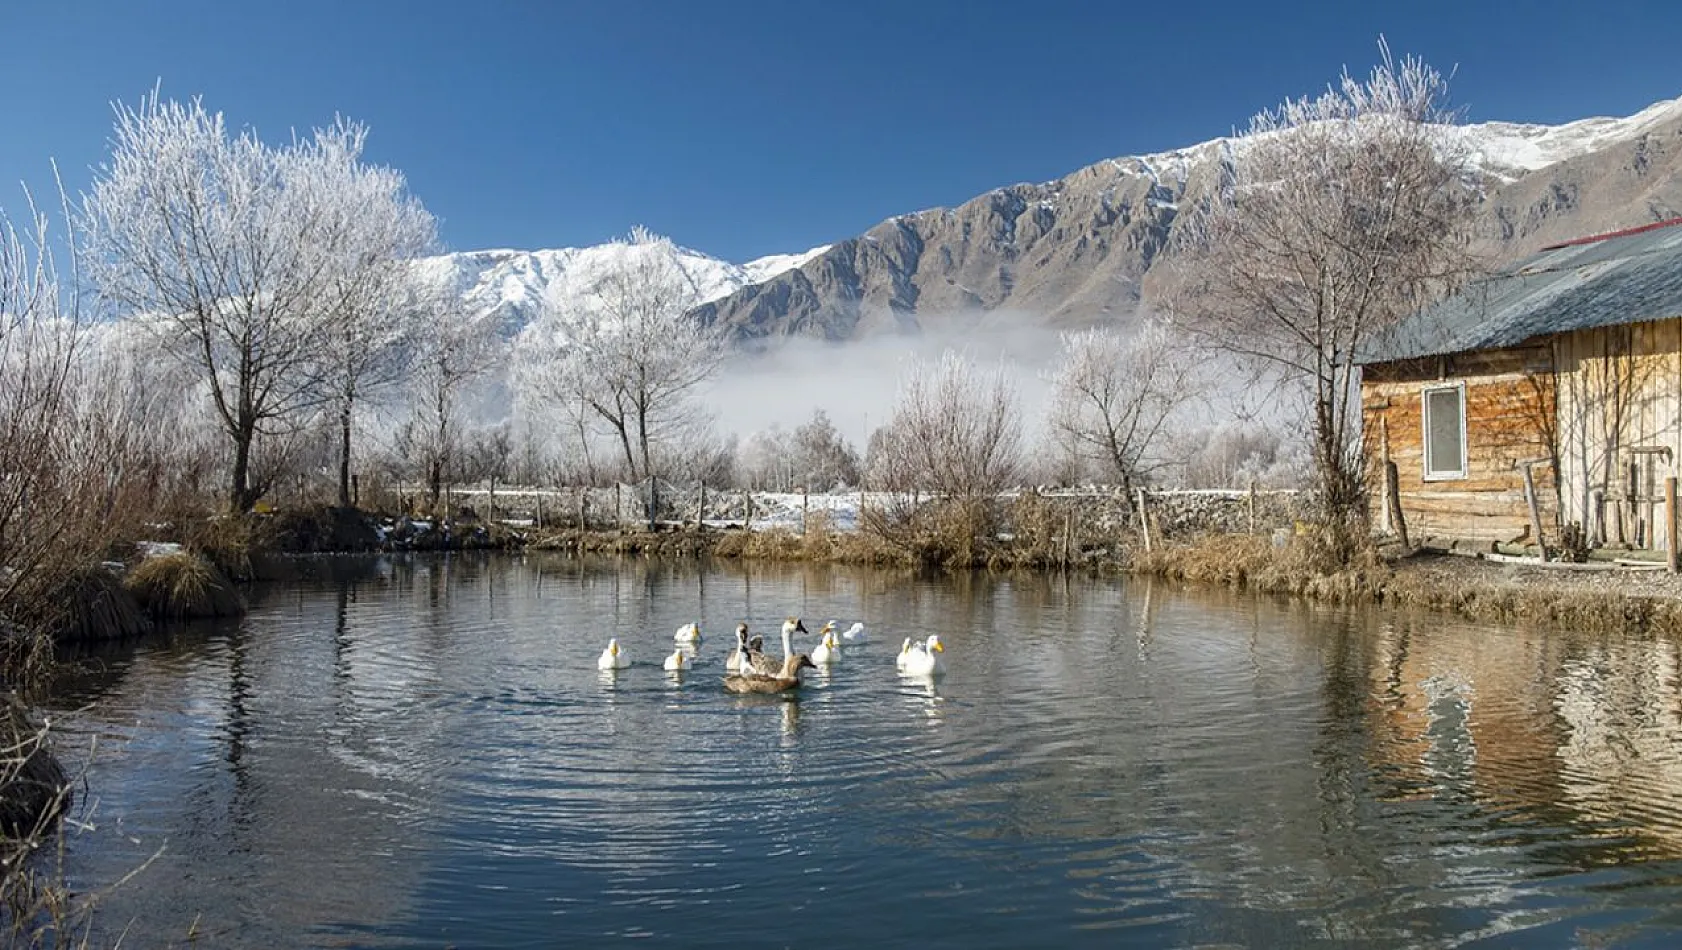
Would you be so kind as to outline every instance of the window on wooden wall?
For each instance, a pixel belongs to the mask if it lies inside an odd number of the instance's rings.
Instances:
[[[1429,480],[1465,478],[1467,474],[1466,455],[1465,385],[1457,384],[1426,388],[1423,392],[1424,464],[1424,479]]]

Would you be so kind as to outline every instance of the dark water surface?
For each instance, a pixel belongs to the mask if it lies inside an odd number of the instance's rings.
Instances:
[[[183,630],[109,655],[60,702],[81,755],[95,739],[81,816],[93,829],[69,835],[65,857],[73,886],[94,890],[153,860],[103,899],[94,944],[228,946],[532,947],[601,945],[632,937],[680,947],[1674,947],[1682,942],[1682,649],[1673,641],[1467,626],[1428,616],[1324,609],[1137,581],[980,576],[935,580],[830,567],[696,566],[538,557],[415,557],[319,561],[313,579],[260,590],[240,622]],[[826,675],[810,675],[798,702],[725,694],[718,680],[739,617],[769,636],[788,613],[868,623],[871,639]],[[947,644],[948,675],[933,683],[899,677],[892,660],[901,638],[935,633]],[[694,618],[707,634],[696,670],[678,677],[659,668],[677,626]],[[598,674],[594,658],[615,634],[636,662],[617,674]]]

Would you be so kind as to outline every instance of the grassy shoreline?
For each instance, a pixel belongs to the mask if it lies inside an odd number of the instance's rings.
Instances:
[[[1437,611],[1477,623],[1554,625],[1594,632],[1682,634],[1682,578],[1651,570],[1606,569],[1581,571],[1444,554],[1393,557],[1370,549],[1345,566],[1330,565],[1303,539],[1278,547],[1271,539],[1246,535],[1210,535],[1191,540],[1160,542],[1148,553],[1123,544],[1079,553],[1066,565],[1048,559],[1043,551],[1010,551],[1008,544],[988,553],[979,566],[995,569],[1057,570],[1066,568],[1098,574],[1146,576],[1340,605],[1365,605]],[[922,563],[857,532],[719,531],[690,529],[665,532],[567,531],[533,542],[530,549],[661,557],[711,557],[779,562],[819,562],[915,568]]]

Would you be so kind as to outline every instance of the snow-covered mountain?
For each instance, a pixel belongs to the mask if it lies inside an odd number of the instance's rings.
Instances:
[[[743,340],[794,335],[846,341],[879,330],[916,331],[955,314],[1006,310],[1016,319],[1057,325],[1089,322],[1107,315],[1124,317],[1149,298],[1153,266],[1169,248],[1181,201],[1201,201],[1210,191],[1234,140],[1222,137],[1177,150],[1102,161],[1054,181],[1001,187],[953,208],[938,208],[895,216],[762,283],[751,284],[699,309],[700,316],[732,326]],[[1473,166],[1485,176],[1475,235],[1480,249],[1501,260],[1523,255],[1553,241],[1682,215],[1682,99],[1662,101],[1628,118],[1587,118],[1556,126],[1493,122],[1464,126],[1458,131]]]
[[[563,306],[567,300],[580,298],[612,267],[629,254],[650,253],[650,248],[620,241],[596,246],[526,251],[502,249],[460,252],[426,258],[416,265],[428,281],[461,295],[473,317],[494,319],[510,339],[535,318],[547,296]],[[676,248],[678,263],[694,284],[698,302],[714,301],[750,284],[762,282],[800,265],[828,249],[825,245],[800,254],[774,255],[736,265],[687,248]]]
[[[1098,162],[1055,181],[1000,187],[954,208],[935,208],[892,217],[860,235],[797,254],[773,255],[739,265],[679,247],[679,261],[695,285],[703,319],[723,321],[743,340],[796,335],[846,341],[877,330],[912,331],[947,315],[1000,310],[1056,326],[1129,313],[1148,297],[1149,274],[1169,244],[1181,202],[1205,196],[1234,140],[1218,138],[1183,148]],[[1552,241],[1682,215],[1682,102],[1681,98],[1656,103],[1630,117],[1591,117],[1556,126],[1495,122],[1461,126],[1457,133],[1487,185],[1476,233],[1481,248],[1499,259],[1524,254]],[[496,319],[509,339],[534,319],[546,294],[564,302],[582,295],[620,255],[639,252],[636,245],[619,242],[583,248],[469,251],[429,258],[418,265],[433,279],[463,296],[472,315]]]

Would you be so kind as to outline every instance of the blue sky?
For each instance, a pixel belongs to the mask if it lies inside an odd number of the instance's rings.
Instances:
[[[159,81],[168,97],[203,96],[208,106],[276,141],[344,114],[371,125],[370,158],[405,170],[413,189],[440,219],[450,249],[594,244],[642,223],[687,245],[732,260],[798,250],[854,234],[893,214],[959,202],[1001,184],[1052,179],[1105,157],[1175,148],[1228,132],[1262,107],[1321,88],[1345,66],[1365,72],[1383,32],[1397,53],[1416,53],[1455,75],[1454,98],[1471,119],[1558,122],[1593,114],[1623,115],[1682,92],[1675,40],[1682,28],[1682,3],[1552,2],[1265,3],[1218,0],[1184,3],[1064,2],[621,0],[586,2],[299,0],[261,4],[217,0],[0,0],[0,116],[0,206],[18,208],[20,180],[41,187],[55,158],[75,191],[105,154],[112,100],[134,101]]]

